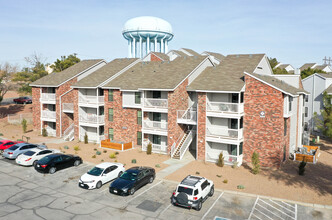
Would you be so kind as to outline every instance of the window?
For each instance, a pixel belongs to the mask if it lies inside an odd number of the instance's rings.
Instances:
[[[153,95],[152,93],[154,99],[160,99],[161,97],[161,91],[153,91]]]
[[[108,121],[111,121],[112,123],[113,119],[113,108],[109,108],[108,111]]]
[[[231,129],[238,129],[238,119],[231,119]]]
[[[308,117],[308,107],[305,107],[305,117]]]
[[[139,110],[137,112],[137,123],[138,125],[142,125],[142,112],[143,111]]]
[[[240,122],[240,128],[243,128],[243,117],[241,117]]]
[[[113,101],[113,90],[111,89],[109,89],[108,94],[108,101]]]
[[[153,121],[159,121],[160,123],[161,119],[161,113],[155,113],[154,111],[153,116]]]
[[[114,136],[113,132],[113,128],[109,128],[109,130],[108,139],[113,140],[114,137],[113,134]]]
[[[197,188],[194,192],[194,196],[198,195],[198,190]]]
[[[52,153],[52,151],[50,150],[46,150],[39,152],[38,156],[39,155],[42,155]]]
[[[289,112],[293,111],[292,110],[292,105],[293,97],[289,97]]]
[[[287,119],[284,119],[284,136],[288,135],[287,134]]]
[[[241,142],[239,146],[239,155],[242,155],[243,153],[243,143]]]
[[[139,92],[135,92],[135,104],[141,104],[141,93]]]
[[[233,103],[238,103],[239,101],[239,94],[237,93],[232,93],[232,98],[231,96],[232,102]]]
[[[237,145],[230,145],[230,154],[234,156],[237,156]]]
[[[308,102],[308,97],[310,96],[306,95],[305,96],[305,102]]]
[[[160,145],[161,143],[161,136],[157,135],[153,135],[153,144],[155,144]]]
[[[142,132],[138,131],[137,134],[137,145],[140,145],[141,147],[142,143]]]
[[[243,103],[244,101],[244,94],[245,93],[241,92],[241,98],[240,103]]]
[[[201,186],[202,191],[207,187],[208,183],[207,179],[206,181],[203,182]]]

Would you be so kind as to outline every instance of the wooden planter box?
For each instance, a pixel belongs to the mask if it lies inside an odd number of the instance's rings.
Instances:
[[[110,139],[105,140],[101,141],[101,147],[105,148],[109,148],[110,149],[123,151],[125,150],[132,149],[133,147],[133,143],[131,142],[122,144],[120,143],[115,143],[110,141]]]
[[[307,148],[307,152],[310,152],[311,149],[315,150],[315,151],[314,155],[305,154],[299,153],[295,153],[294,156],[294,161],[302,161],[311,163],[316,164],[318,160],[318,158],[320,154],[320,150],[319,146],[311,146],[303,145],[303,148]]]

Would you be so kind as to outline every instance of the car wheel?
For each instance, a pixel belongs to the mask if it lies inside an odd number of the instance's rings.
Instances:
[[[77,159],[74,163],[74,166],[76,166],[80,165],[80,161],[78,160]]]
[[[202,201],[200,200],[197,206],[196,210],[199,211],[201,210],[202,206]]]
[[[135,188],[131,188],[133,189],[130,189],[130,195],[134,195],[135,192]]]
[[[209,196],[212,197],[214,193],[214,186],[212,186],[210,190]]]
[[[35,167],[37,163],[37,161],[36,159],[33,163],[34,168]]]
[[[97,189],[101,188],[102,184],[102,182],[100,180],[98,183],[97,181],[96,187]]]
[[[123,173],[121,170],[118,175],[119,178]]]
[[[49,170],[50,175],[51,174],[54,174],[56,171],[56,167],[51,167]]]
[[[149,181],[150,185],[154,180],[154,177],[150,177]]]

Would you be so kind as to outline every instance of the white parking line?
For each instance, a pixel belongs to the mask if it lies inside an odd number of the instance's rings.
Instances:
[[[263,215],[267,218],[271,220],[274,220],[262,212],[257,209],[254,209]]]
[[[297,220],[297,204],[295,204],[295,218],[293,219]]]
[[[278,209],[270,204],[262,200],[259,200],[262,202],[266,204],[276,210],[287,216],[291,218],[295,218],[292,216],[291,216],[279,209]],[[268,211],[272,213],[272,212],[268,210]],[[292,211],[291,211],[291,212],[295,213]],[[273,214],[275,215],[274,212]]]
[[[205,218],[214,206],[222,195],[225,193],[223,191],[212,205],[207,211],[201,219],[202,220]]]
[[[284,219],[271,211],[263,206],[259,204],[256,204],[259,206],[270,213],[283,220],[284,220]],[[259,211],[257,208],[256,211]]]
[[[250,214],[248,218],[250,220],[252,215],[253,215],[253,213],[255,209],[257,203],[259,199],[259,196],[257,196],[257,198],[252,209]]]
[[[158,185],[163,181],[161,181],[156,184],[147,189],[139,194],[132,198],[128,201],[127,200],[127,204],[128,204],[133,200],[146,192]]]
[[[269,201],[279,206],[280,207],[285,209],[293,213],[295,213],[295,212],[283,206],[282,206],[279,204],[270,199],[269,200]]]

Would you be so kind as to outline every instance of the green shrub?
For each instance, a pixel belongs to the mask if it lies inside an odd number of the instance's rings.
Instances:
[[[303,160],[299,165],[299,175],[303,176],[305,171],[306,162]]]
[[[114,160],[115,163],[119,161],[115,160]]]
[[[153,154],[152,153],[152,145],[150,142],[147,147],[147,149],[146,153],[149,155]]]
[[[227,181],[229,180],[225,179],[224,178],[223,183],[227,184],[229,182]]]
[[[224,159],[222,151],[219,155],[218,162],[217,161],[217,166],[222,167],[224,166]]]
[[[237,189],[245,189],[244,185],[239,185],[238,184]]]
[[[107,153],[107,150],[103,150],[103,153]]]
[[[131,163],[136,164],[137,163],[136,159],[132,159],[131,162]]]
[[[101,161],[102,162],[104,162],[103,158]]]
[[[93,155],[92,158],[96,158],[96,155]]]
[[[109,158],[113,159],[117,158],[116,157],[115,153],[111,153],[109,156]]]
[[[86,132],[84,138],[84,143],[87,144],[88,144],[88,136]]]
[[[70,148],[66,145],[65,147],[64,145],[64,149],[68,149]]]
[[[215,175],[219,178],[223,177],[221,176],[223,175],[217,175],[219,174]]]
[[[0,133],[0,136],[3,136],[3,133]]]
[[[42,135],[43,137],[47,137],[48,135],[48,133],[45,127],[44,129],[43,127],[42,131]]]
[[[94,148],[94,151],[97,151],[97,148]]]
[[[78,146],[74,146],[74,150],[77,151],[81,150],[79,149],[81,148],[77,145]]]
[[[115,152],[115,155],[118,155],[119,153],[120,152]]]
[[[234,169],[238,168],[238,162],[234,162],[234,164],[232,166],[233,170]]]
[[[200,172],[196,171],[195,173],[196,175],[200,175]]]
[[[160,168],[160,164],[156,164],[155,166],[156,168]]]
[[[27,121],[24,117],[21,123],[23,131],[23,133],[26,133],[27,129]]]
[[[96,155],[101,155],[101,152],[100,151],[96,151]]]
[[[17,141],[24,141],[21,139],[17,139]]]
[[[252,173],[256,175],[257,174],[260,172],[260,164],[259,155],[255,150],[252,155],[251,162],[253,166],[252,171]]]

